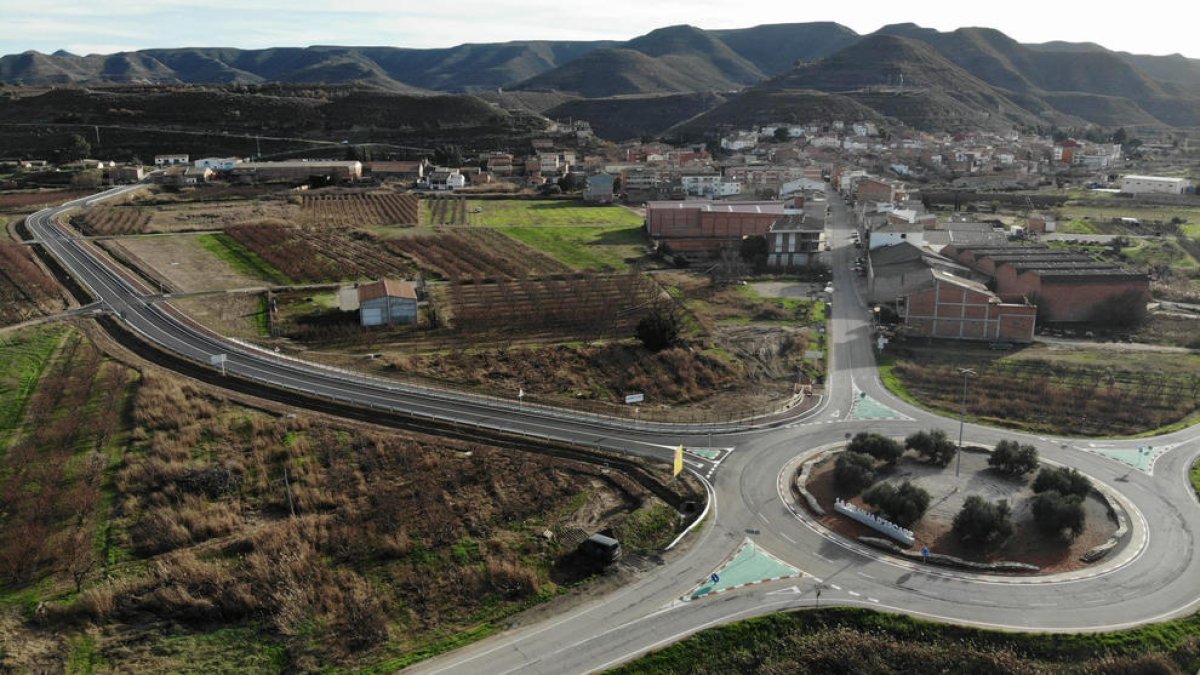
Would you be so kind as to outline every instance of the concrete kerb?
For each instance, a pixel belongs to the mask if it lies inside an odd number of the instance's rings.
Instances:
[[[708,480],[698,472],[689,468],[689,469],[704,485],[706,490],[707,496],[705,507],[692,523],[671,542],[664,550],[670,550],[676,546],[684,537],[704,521],[715,502],[715,492],[712,486]]]
[[[1129,526],[1126,532],[1120,532],[1120,516],[1118,515],[1118,531],[1114,533],[1115,547],[1121,543],[1120,539],[1129,538],[1120,556],[1112,558],[1100,565],[1090,566],[1085,569],[1055,574],[1013,576],[934,568],[930,565],[887,554],[877,548],[849,539],[825,527],[802,507],[797,508],[796,500],[786,498],[786,492],[796,495],[793,477],[799,474],[798,467],[804,463],[831,454],[833,449],[844,446],[846,441],[838,441],[813,448],[798,455],[784,465],[779,474],[777,492],[784,505],[794,517],[819,536],[846,549],[878,561],[933,575],[993,584],[1032,584],[1065,583],[1098,577],[1112,572],[1134,561],[1144,553],[1148,544],[1148,529],[1143,514],[1118,491],[1088,475],[1098,492],[1105,494],[1107,504],[1109,498],[1119,514],[1124,512]],[[1063,466],[1053,461],[1042,459],[1043,464]]]

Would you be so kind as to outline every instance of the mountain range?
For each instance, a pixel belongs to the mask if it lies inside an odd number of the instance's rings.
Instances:
[[[315,84],[354,84],[405,94],[461,93],[481,95],[492,102],[548,114],[598,119],[597,132],[612,137],[652,134],[709,123],[736,124],[765,115],[842,115],[861,108],[918,128],[1074,126],[1200,127],[1200,61],[1179,56],[1150,56],[1111,51],[1093,43],[1022,44],[993,28],[966,28],[946,32],[898,23],[864,36],[836,23],[791,23],[730,30],[705,30],[685,25],[662,28],[625,42],[532,41],[464,45],[442,49],[324,46],[251,50],[215,48],[153,49],[106,55],[28,52],[0,57],[0,82],[25,85],[178,84],[256,85],[266,83]],[[678,112],[643,115],[660,103]],[[646,119],[642,125],[623,119],[625,109]]]

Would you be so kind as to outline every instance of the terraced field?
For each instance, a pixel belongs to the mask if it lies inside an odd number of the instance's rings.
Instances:
[[[410,276],[414,271],[413,267],[402,258],[388,251],[368,235],[351,234],[341,230],[294,228],[278,225],[239,225],[226,228],[225,235],[264,264],[267,271],[275,270],[284,281],[317,283],[318,282]],[[230,247],[230,254],[242,253]]]
[[[479,228],[463,228],[430,236],[408,237],[387,240],[384,244],[388,250],[407,257],[423,269],[448,280],[473,279],[518,279],[526,277],[571,272],[571,267],[537,250],[523,244],[497,231]]]
[[[412,194],[386,193],[358,193],[305,194],[301,203],[301,215],[307,222],[317,225],[341,227],[358,227],[380,225],[416,225],[419,221],[419,196]]]
[[[35,317],[61,311],[66,305],[62,295],[53,279],[34,263],[32,250],[28,247],[0,241],[0,325],[10,325]]]
[[[657,285],[645,275],[631,273],[610,275],[578,274],[490,283],[454,283],[438,290],[444,297],[439,306],[450,308],[449,324],[457,329],[487,333],[497,327],[523,333],[564,333],[590,335],[630,335],[639,320],[644,316],[659,293]]]

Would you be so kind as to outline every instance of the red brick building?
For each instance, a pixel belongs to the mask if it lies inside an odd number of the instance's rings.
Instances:
[[[1027,302],[1004,302],[985,285],[934,269],[927,285],[908,294],[900,307],[905,326],[905,334],[910,336],[998,342],[1030,343],[1033,339],[1038,308]]]
[[[765,236],[772,225],[784,215],[784,202],[716,202],[691,201],[648,202],[646,208],[646,225],[649,236],[660,246],[664,246],[677,253],[700,255],[714,254],[724,247],[738,245],[745,236]]]
[[[993,278],[995,292],[1004,297],[1023,297],[1039,306],[1039,317],[1046,321],[1059,322],[1102,321],[1122,315],[1134,315],[1142,313],[1150,297],[1150,280],[1147,274],[1129,270],[1081,254],[1038,246],[977,247],[971,248],[950,246],[943,248],[941,253]]]

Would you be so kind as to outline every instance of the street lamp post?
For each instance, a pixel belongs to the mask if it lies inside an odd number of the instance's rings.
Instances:
[[[963,436],[965,421],[968,377],[976,374],[975,370],[968,368],[958,368],[959,371],[963,378],[963,385],[961,402],[960,423],[960,429],[958,445],[958,450],[956,456],[956,471],[955,475],[957,480],[960,474],[962,450],[963,448]]]

